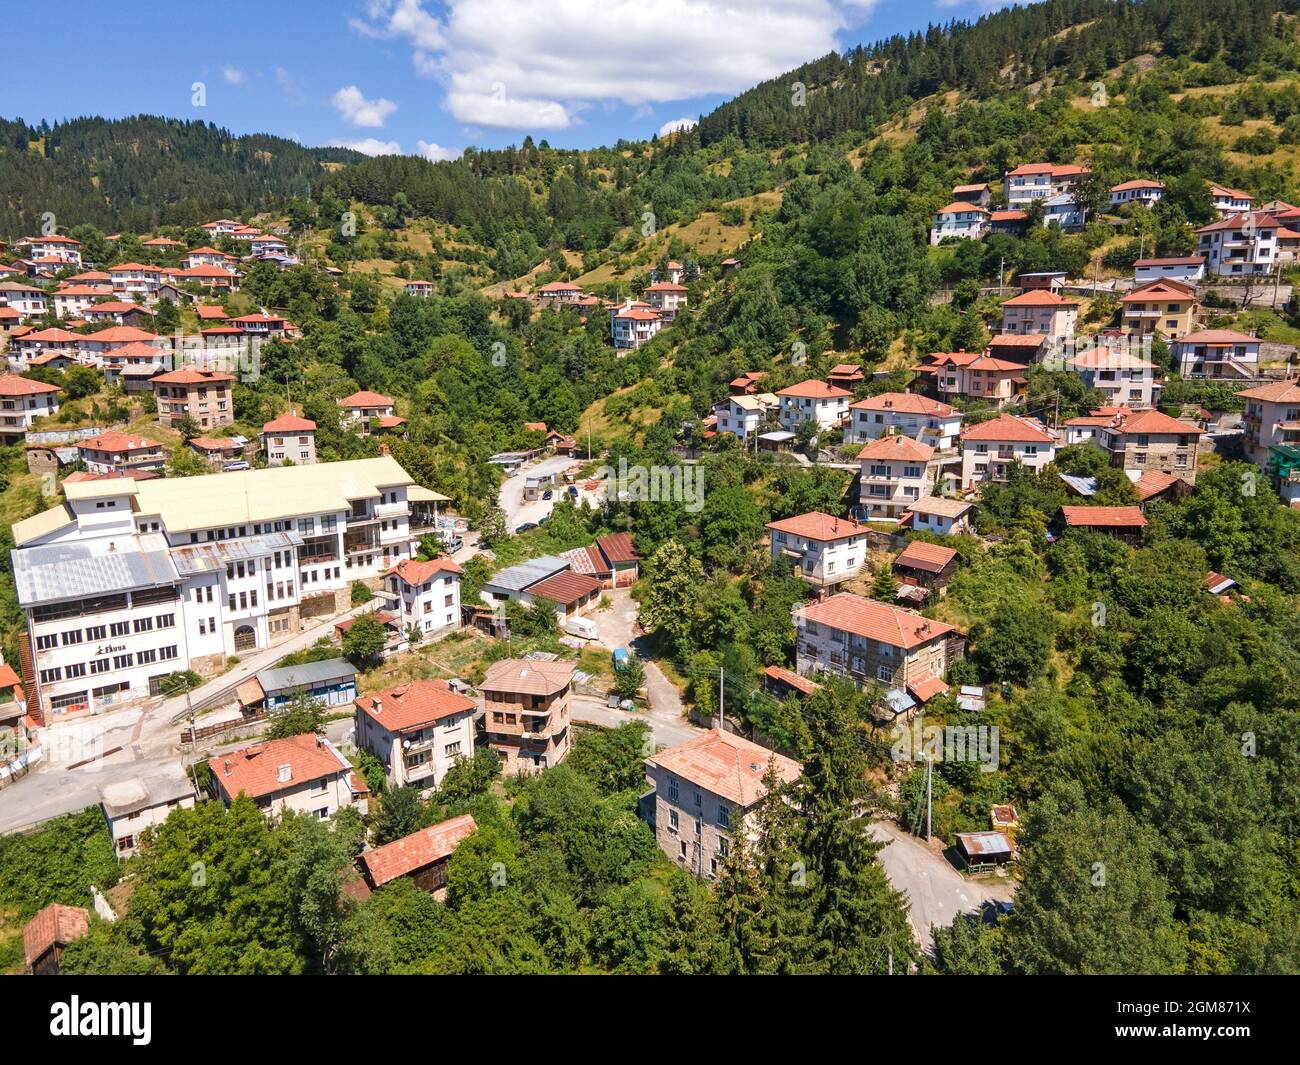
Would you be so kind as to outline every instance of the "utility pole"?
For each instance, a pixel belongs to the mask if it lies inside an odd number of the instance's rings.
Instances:
[[[932,786],[933,764],[933,755],[927,757],[927,770],[926,793],[927,810],[926,815],[926,837],[928,843],[931,839],[932,821]]]
[[[1004,285],[1005,256],[1000,257],[999,276],[999,282],[998,291],[1000,297],[1003,293]]]
[[[725,733],[724,684],[725,670],[720,666],[719,673],[719,710],[720,728]]]

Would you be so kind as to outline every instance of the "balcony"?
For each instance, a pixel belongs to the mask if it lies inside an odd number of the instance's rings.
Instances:
[[[344,552],[349,555],[377,551],[381,549],[379,537],[372,530],[368,530],[364,533],[355,535],[350,532],[344,536]]]

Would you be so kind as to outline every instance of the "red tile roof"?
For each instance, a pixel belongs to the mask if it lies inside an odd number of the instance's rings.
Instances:
[[[158,335],[135,327],[127,326],[115,326],[100,330],[89,335],[84,338],[92,342],[109,343],[146,342],[160,339]]]
[[[1127,181],[1111,186],[1109,191],[1114,192],[1142,189],[1161,189],[1165,188],[1164,183],[1158,181],[1147,179],[1137,179]]]
[[[990,213],[990,222],[1002,222],[1027,220],[1028,216],[1028,212],[1021,209],[1005,209],[1001,210],[995,210]]]
[[[1206,233],[1222,231],[1232,231],[1245,228],[1249,222],[1255,230],[1281,228],[1280,223],[1270,215],[1260,212],[1251,212],[1233,215],[1197,229],[1197,233]]]
[[[345,407],[356,408],[394,406],[393,398],[372,391],[361,390],[345,398],[338,400],[338,404]]]
[[[22,396],[46,393],[56,393],[60,390],[55,386],[26,378],[13,374],[2,374],[0,378],[0,395],[9,396]]]
[[[1041,424],[1025,418],[1004,414],[992,419],[969,427],[962,432],[962,440],[1023,442],[1034,443],[1054,443],[1054,438]]]
[[[1135,483],[1140,499],[1144,502],[1162,493],[1180,481],[1175,475],[1155,470],[1148,470],[1143,472],[1141,476]]]
[[[1144,527],[1148,524],[1139,506],[1063,506],[1061,509],[1068,527],[1117,528]]]
[[[1108,428],[1120,435],[1135,434],[1162,434],[1201,435],[1206,431],[1193,424],[1181,421],[1154,409],[1135,412],[1123,411],[1117,414]]]
[[[1300,401],[1300,384],[1295,380],[1284,380],[1240,391],[1236,394],[1240,397],[1275,403],[1287,403]]]
[[[86,936],[89,931],[89,914],[86,908],[53,903],[40,910],[23,928],[24,953],[26,964],[30,967],[49,950],[57,945],[66,945]]]
[[[873,440],[862,448],[858,454],[858,460],[871,459],[928,462],[934,454],[934,448],[904,435],[890,435]]]
[[[385,572],[384,576],[395,575],[407,584],[414,587],[421,585],[439,573],[445,572],[458,574],[463,571],[451,558],[441,557],[427,561],[405,560],[398,563]]]
[[[1158,298],[1180,300],[1194,298],[1195,290],[1193,286],[1170,279],[1158,279],[1143,284],[1135,288],[1121,298],[1120,303],[1137,302]]]
[[[685,743],[659,752],[646,760],[648,765],[657,766],[669,773],[718,795],[743,808],[751,806],[766,794],[764,779],[773,761],[779,779],[787,783],[796,780],[802,773],[802,766],[797,762],[743,738],[717,729],[712,730]]]
[[[451,716],[473,711],[477,705],[473,700],[453,690],[444,680],[417,680],[355,699],[355,705],[390,732],[397,732],[417,729]]]
[[[475,831],[478,827],[472,815],[465,814],[434,825],[380,847],[365,852],[360,856],[372,883],[377,887],[403,876],[411,874],[450,856],[461,842]]]
[[[957,552],[950,548],[917,540],[910,542],[895,560],[895,565],[937,574],[957,557]]]
[[[1010,306],[1014,307],[1029,306],[1079,307],[1079,301],[1065,297],[1046,289],[1034,289],[1011,298],[1004,302],[1003,306]]]
[[[312,420],[290,414],[286,414],[263,424],[263,433],[316,431],[316,423]]]
[[[267,796],[317,780],[349,772],[351,768],[319,735],[307,734],[253,744],[240,750],[211,757],[208,763],[214,779],[225,793],[233,798],[242,793],[254,799]],[[289,780],[280,781],[280,768],[289,766]]]
[[[182,385],[231,382],[235,379],[232,375],[217,371],[203,370],[192,368],[181,368],[151,378],[151,383]]]
[[[601,577],[608,577],[612,572],[610,564],[606,562],[598,547],[593,545],[560,552],[558,556],[568,561],[573,572]]]
[[[1233,346],[1243,344],[1253,344],[1257,345],[1262,341],[1257,337],[1247,335],[1236,331],[1224,329],[1209,329],[1185,334],[1173,341],[1179,345],[1200,344],[1211,346]]]
[[[852,397],[851,392],[832,385],[826,382],[814,379],[810,379],[788,387],[777,392],[777,396],[787,396],[801,398],[825,399],[839,397]]]
[[[949,685],[939,677],[932,674],[923,674],[906,683],[907,688],[920,703],[925,703],[949,690]]]
[[[1135,260],[1135,267],[1186,265],[1190,266],[1203,265],[1205,261],[1204,257],[1192,255],[1193,256],[1147,258]]]
[[[225,309],[218,305],[206,305],[196,304],[195,309],[200,320],[225,320],[227,316]]]
[[[799,609],[794,613],[798,617],[903,649],[911,649],[952,633],[961,634],[954,627],[898,607],[846,593],[840,593],[819,602]]]
[[[110,451],[128,451],[161,448],[161,443],[141,436],[114,431],[108,431],[89,438],[81,439],[77,444],[79,449]]]
[[[785,519],[769,522],[766,528],[824,543],[864,535],[869,531],[868,527],[846,518],[842,518],[819,511],[815,511]]]
[[[957,414],[956,408],[942,402],[914,393],[886,392],[852,403],[850,409],[858,409],[880,411],[893,411],[902,413],[919,414],[941,417],[949,417]]]
[[[973,203],[962,201],[955,201],[939,209],[935,214],[940,215],[970,212],[987,215],[990,212],[985,208],[979,205]]]
[[[787,685],[805,694],[811,694],[820,689],[821,685],[790,670],[781,666],[771,665],[764,670],[765,676],[776,682]]]

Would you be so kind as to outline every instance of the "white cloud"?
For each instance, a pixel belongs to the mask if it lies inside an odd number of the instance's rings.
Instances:
[[[386,120],[397,108],[396,104],[386,98],[367,99],[357,86],[351,85],[340,89],[334,94],[332,101],[342,118],[351,125],[367,128],[381,128]]]
[[[402,154],[400,143],[396,141],[383,141],[372,137],[357,139],[337,139],[329,142],[329,146],[353,149],[368,156],[393,155]]]
[[[227,83],[233,86],[239,86],[245,83],[247,76],[244,71],[231,65],[226,65],[222,67],[222,76]]]
[[[614,102],[632,107],[741,91],[838,48],[837,33],[865,18],[879,0],[560,0],[526,5],[514,0],[445,0],[445,17],[438,19],[418,0],[369,0],[366,20],[354,20],[353,26],[366,36],[406,41],[416,70],[446,86],[445,106],[457,120],[483,127],[561,129],[571,125],[584,106]]]
[[[663,123],[658,132],[659,137],[663,137],[673,133],[691,129],[697,124],[697,120],[693,118],[685,117]]]
[[[273,71],[275,79],[285,98],[289,103],[297,105],[306,102],[307,97],[300,81],[289,71],[281,66],[276,66]]]
[[[417,140],[417,150],[418,154],[433,162],[452,160],[460,157],[462,150],[447,148],[440,145],[422,140]]]

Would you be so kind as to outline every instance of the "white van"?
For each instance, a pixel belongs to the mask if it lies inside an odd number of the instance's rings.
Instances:
[[[588,640],[598,639],[598,630],[594,622],[589,619],[581,617],[576,617],[568,620],[564,626],[565,632],[569,635]]]

